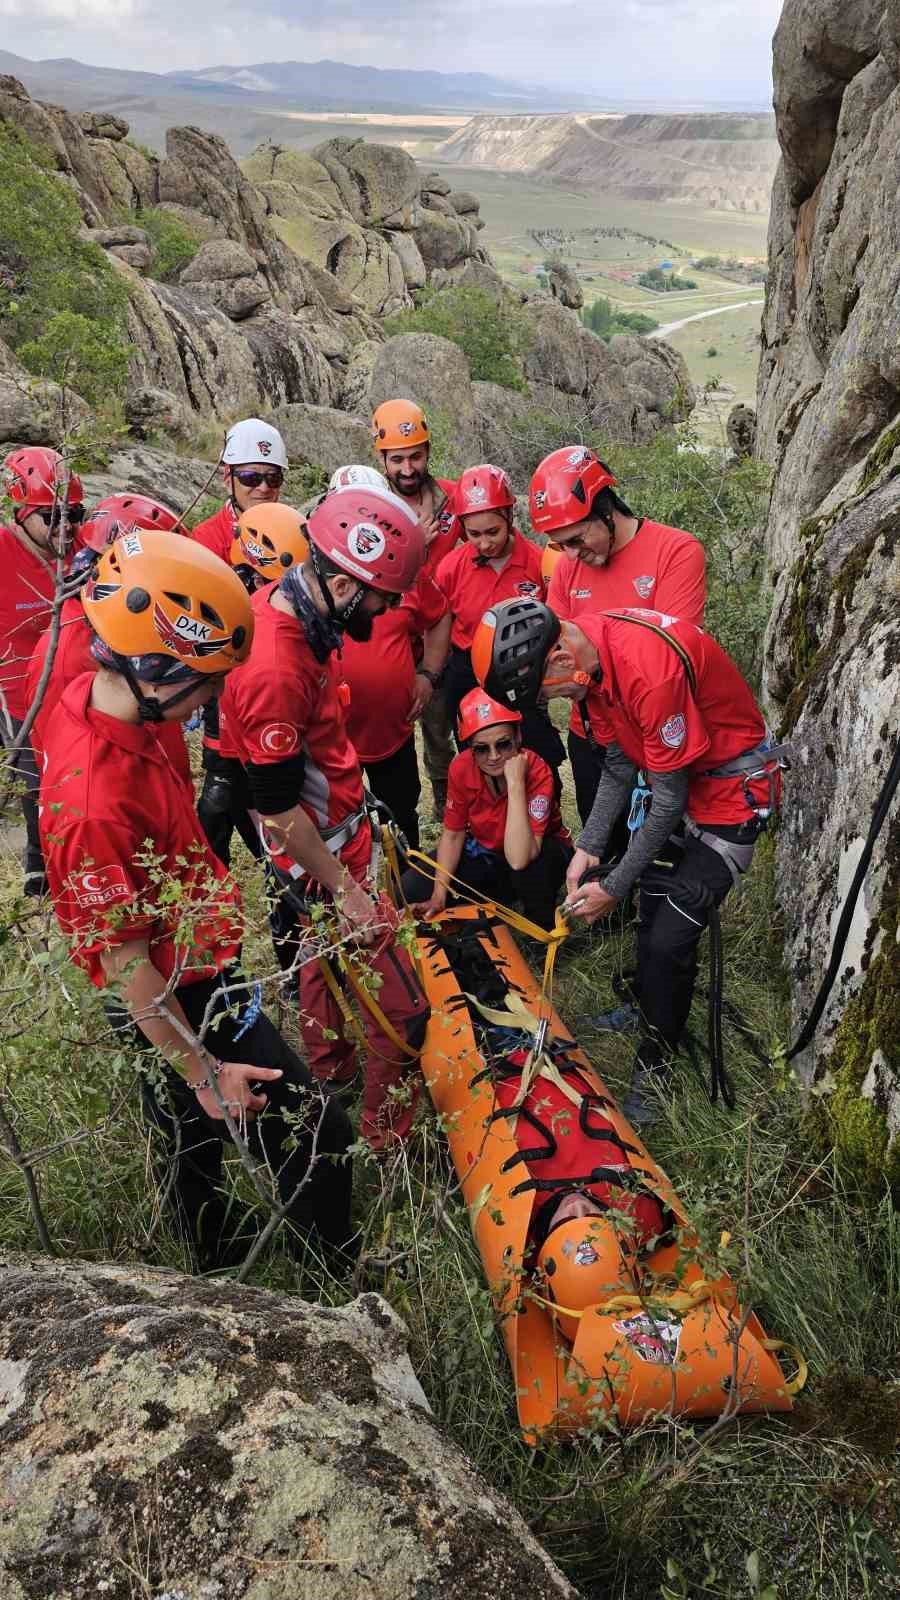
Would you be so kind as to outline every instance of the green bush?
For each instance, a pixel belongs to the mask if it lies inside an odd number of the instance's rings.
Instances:
[[[658,320],[641,312],[626,312],[614,307],[612,301],[606,297],[600,297],[589,306],[585,307],[581,314],[584,325],[606,342],[615,334],[632,332],[640,335],[653,331],[660,326]]]
[[[127,364],[127,344],[124,331],[127,291],[101,249],[80,237],[81,215],[74,194],[52,173],[52,159],[15,129],[0,125],[0,335],[32,371],[55,377],[64,361],[71,374],[66,380],[77,388],[76,369],[94,396],[112,386],[121,388]],[[66,338],[75,340],[66,362]]]
[[[425,332],[444,337],[459,345],[469,359],[472,380],[493,382],[513,390],[524,391],[524,360],[531,332],[520,309],[504,297],[498,300],[482,288],[461,285],[438,290],[425,291],[417,307],[388,319],[385,325],[390,334]]]
[[[195,256],[201,242],[197,235],[180,219],[160,206],[143,209],[137,220],[147,233],[152,249],[151,261],[148,270],[150,276],[164,281],[175,277]]]
[[[659,268],[653,267],[638,275],[638,283],[647,288],[666,293],[690,290],[697,288],[697,281],[684,277],[679,277],[673,273],[668,273]]]

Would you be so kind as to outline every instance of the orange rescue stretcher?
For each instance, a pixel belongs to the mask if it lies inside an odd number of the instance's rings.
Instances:
[[[450,1145],[514,1375],[520,1424],[528,1443],[544,1435],[571,1436],[613,1412],[624,1427],[662,1416],[708,1420],[728,1412],[788,1411],[806,1373],[800,1357],[795,1377],[787,1379],[774,1352],[787,1347],[768,1339],[755,1313],[743,1314],[729,1276],[705,1279],[696,1242],[675,1192],[546,998],[508,930],[487,905],[459,907],[418,928],[419,970],[433,1009],[421,1061],[426,1084]],[[485,1066],[485,1017],[498,1015],[463,990],[479,948],[490,969],[506,997],[512,1037],[527,1018],[544,1020],[539,1040],[552,1077],[554,1061],[573,1067],[628,1150],[640,1183],[658,1196],[672,1225],[643,1259],[635,1293],[605,1296],[603,1302],[568,1317],[527,1265],[535,1256],[529,1242],[537,1193],[522,1181],[522,1158],[516,1136],[516,1112],[499,1111],[496,1083]]]

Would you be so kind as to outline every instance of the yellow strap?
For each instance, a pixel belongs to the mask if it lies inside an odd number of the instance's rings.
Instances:
[[[713,1286],[707,1280],[698,1280],[690,1290],[677,1291],[666,1294],[656,1293],[652,1289],[641,1295],[621,1293],[611,1297],[600,1304],[601,1313],[629,1312],[643,1310],[653,1315],[657,1306],[683,1315],[713,1297]],[[576,1309],[562,1306],[537,1294],[534,1290],[528,1290],[528,1298],[533,1299],[553,1312],[579,1319],[594,1307]]]
[[[782,1350],[788,1353],[796,1364],[797,1370],[793,1378],[785,1381],[785,1389],[790,1395],[795,1395],[803,1389],[807,1381],[808,1375],[808,1364],[798,1347],[786,1341],[766,1338],[761,1341],[762,1346],[767,1352],[775,1353]]]
[[[364,1032],[359,1021],[338,982],[327,958],[319,957],[318,964],[326,984],[337,1004],[345,1021],[349,1026],[360,1044],[365,1048],[366,1042]]]
[[[416,1060],[422,1055],[422,1047],[413,1047],[400,1035],[375,998],[367,989],[356,971],[357,963],[356,958],[341,950],[338,954],[338,959],[361,1004],[365,1006],[383,1032],[400,1051],[412,1059]]]

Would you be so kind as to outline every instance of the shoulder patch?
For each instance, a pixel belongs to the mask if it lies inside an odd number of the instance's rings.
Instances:
[[[294,753],[299,745],[299,734],[295,726],[286,722],[271,722],[263,728],[259,739],[260,747],[268,754],[285,757]]]
[[[131,894],[124,869],[117,863],[71,874],[70,883],[78,905],[84,908],[98,908],[115,901],[129,898]]]
[[[665,745],[670,748],[675,749],[680,747],[686,736],[686,722],[683,713],[677,713],[668,718],[659,728],[659,735]]]
[[[528,814],[536,821],[541,821],[545,819],[549,813],[550,807],[550,799],[545,795],[538,794],[533,796],[528,803]]]

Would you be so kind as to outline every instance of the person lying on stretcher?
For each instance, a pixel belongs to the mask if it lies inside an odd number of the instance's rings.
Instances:
[[[527,918],[545,929],[554,925],[556,901],[575,847],[561,817],[550,767],[536,752],[521,748],[521,714],[499,704],[478,688],[467,694],[460,704],[458,723],[461,750],[450,765],[442,834],[437,849],[437,864],[448,877],[434,876],[421,869],[411,869],[403,875],[403,894],[425,920],[443,911],[452,895],[451,875],[484,895],[505,903],[520,899]]]

